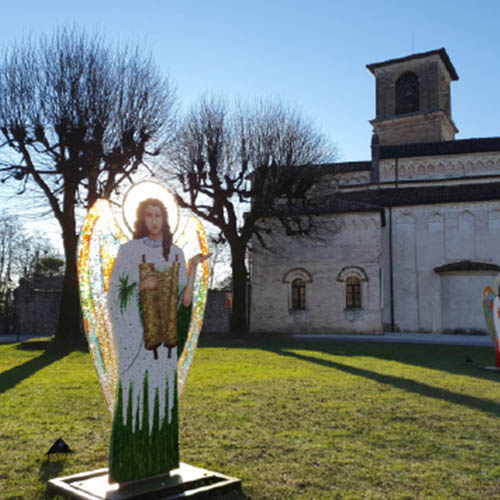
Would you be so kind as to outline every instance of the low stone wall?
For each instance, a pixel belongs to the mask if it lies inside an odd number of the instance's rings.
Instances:
[[[30,282],[26,280],[21,280],[20,286],[14,291],[15,323],[10,327],[10,332],[22,335],[54,335],[59,316],[62,281],[61,277],[44,279],[36,282]],[[206,333],[225,333],[230,331],[230,292],[220,291],[208,291],[207,303],[202,331]],[[8,333],[7,331],[2,332],[2,327],[8,328],[2,322],[0,317],[0,333]]]
[[[6,335],[10,333],[12,329],[12,327],[13,319],[6,316],[0,316],[0,335]]]
[[[62,277],[43,278],[32,282],[24,279],[20,279],[20,285],[14,292],[14,303],[16,320],[15,327],[15,333],[22,335],[28,335],[32,334],[49,336],[54,335],[59,317],[62,283]]]
[[[203,333],[225,333],[230,331],[230,314],[231,310],[230,305],[230,292],[210,290],[207,297],[207,302],[202,330]]]

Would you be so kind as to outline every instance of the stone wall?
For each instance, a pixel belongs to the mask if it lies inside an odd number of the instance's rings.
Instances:
[[[399,331],[450,332],[486,332],[482,306],[482,290],[493,282],[496,272],[464,272],[448,274],[437,274],[433,269],[446,264],[467,260],[500,265],[498,246],[500,230],[500,202],[446,204],[398,208],[392,208],[393,271],[395,329]],[[388,223],[383,232],[383,256],[382,260],[383,280],[383,321],[386,330],[390,329],[391,320],[390,309],[390,262],[389,242],[390,216],[386,209]]]
[[[378,213],[358,213],[318,218],[317,224],[321,228],[314,236],[294,237],[286,236],[277,222],[268,219],[264,222],[273,232],[269,243],[270,251],[262,250],[255,242],[251,264],[251,307],[250,330],[254,332],[301,332],[306,333],[345,332],[378,333],[382,332],[380,293],[380,218]],[[346,279],[350,274],[361,278],[362,308],[346,308]],[[292,310],[291,283],[295,277],[306,278],[306,308],[302,310]]]
[[[459,272],[443,274],[440,277],[441,323],[441,331],[445,333],[487,333],[482,305],[482,297],[484,290],[487,285],[492,285],[498,273],[494,272]]]
[[[9,317],[0,315],[0,335],[8,334],[14,331],[14,329],[13,320]]]
[[[14,305],[16,321],[15,332],[23,335],[32,334],[49,336],[55,334],[55,331],[59,317],[60,304],[62,284],[62,277],[52,277],[50,278],[44,278],[31,282],[25,279],[20,279],[20,285],[14,292]]]
[[[50,336],[54,334],[59,317],[59,311],[61,292],[62,278],[57,277],[53,278],[46,278],[33,282],[22,280],[20,285],[14,292],[15,297],[14,301],[15,317],[14,333],[25,335],[33,334]],[[230,308],[227,291],[209,291],[202,330],[203,333],[230,332]],[[0,333],[2,333],[2,320],[0,316]]]
[[[207,298],[207,302],[203,324],[202,333],[225,333],[230,331],[230,315],[231,311],[230,306],[230,297],[231,293],[227,291],[223,291],[209,290]]]
[[[449,141],[454,140],[457,130],[454,124],[448,116],[442,111],[433,111],[424,113],[418,112],[401,115],[397,115],[388,119],[380,120],[372,120],[371,123],[378,138],[380,145],[387,145],[410,144],[436,142]]]

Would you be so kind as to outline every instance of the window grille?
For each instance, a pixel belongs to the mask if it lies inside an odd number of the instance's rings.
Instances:
[[[305,283],[302,279],[298,278],[293,280],[291,284],[292,292],[292,310],[304,310],[306,302],[306,287]]]
[[[351,276],[346,279],[346,308],[361,308],[361,282],[359,278]]]

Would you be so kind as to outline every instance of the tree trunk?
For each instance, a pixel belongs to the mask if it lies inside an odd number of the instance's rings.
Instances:
[[[66,262],[65,275],[64,274],[59,320],[55,335],[56,342],[63,345],[68,348],[80,344],[84,343],[84,337],[80,325],[80,306],[77,269],[77,250],[78,236],[76,230],[75,210],[76,192],[78,184],[77,180],[72,175],[72,171],[68,171],[66,175],[65,184],[65,188],[62,214],[58,217],[62,230],[63,242]]]
[[[64,248],[65,252],[66,266],[63,282],[59,319],[55,335],[56,341],[69,347],[74,345],[83,343],[84,339],[81,331],[80,322],[80,307],[77,272],[76,257],[78,237],[75,230],[76,225],[73,217],[73,221],[66,221],[64,225],[63,232]]]
[[[246,245],[238,241],[230,243],[232,262],[232,296],[231,328],[231,332],[236,333],[245,333],[247,329],[247,305],[246,301],[247,289],[247,272],[245,262],[245,257]]]

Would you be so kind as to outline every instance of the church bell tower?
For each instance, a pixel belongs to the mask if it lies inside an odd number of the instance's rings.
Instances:
[[[376,78],[376,118],[370,121],[373,127],[373,133],[380,146],[449,141],[453,140],[458,131],[451,117],[450,83],[459,79],[445,49],[440,49],[404,57],[366,65]]]

